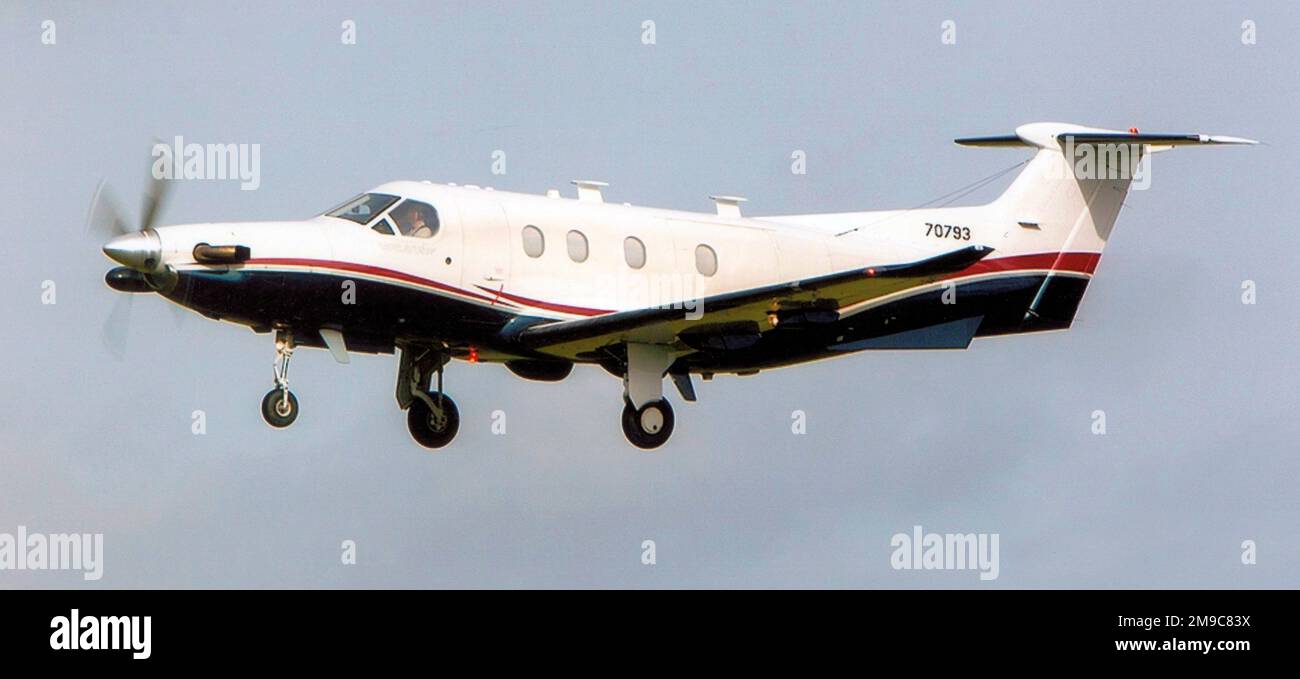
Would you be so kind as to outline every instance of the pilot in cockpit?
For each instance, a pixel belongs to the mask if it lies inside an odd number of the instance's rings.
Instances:
[[[392,214],[402,235],[417,238],[428,238],[434,235],[438,228],[438,219],[436,213],[431,206],[413,201],[408,201],[395,209]]]

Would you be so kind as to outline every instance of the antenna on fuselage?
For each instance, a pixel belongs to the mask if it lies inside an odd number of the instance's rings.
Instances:
[[[739,204],[748,200],[744,197],[723,195],[712,195],[708,197],[715,202],[717,213],[719,216],[732,218],[742,218]]]
[[[602,187],[608,187],[608,183],[602,181],[588,180],[575,180],[570,181],[578,188],[577,200],[603,203]]]

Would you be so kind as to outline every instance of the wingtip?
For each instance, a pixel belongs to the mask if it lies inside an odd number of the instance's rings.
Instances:
[[[1207,143],[1242,145],[1261,145],[1260,141],[1252,139],[1225,135],[1207,135],[1205,138]]]
[[[1014,134],[1012,135],[1003,135],[972,137],[955,138],[953,141],[956,145],[967,147],[1009,147],[1026,146],[1024,140]]]

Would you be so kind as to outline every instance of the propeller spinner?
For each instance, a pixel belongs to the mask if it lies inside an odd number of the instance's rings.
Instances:
[[[103,181],[97,186],[87,218],[86,232],[96,236],[109,238],[102,246],[102,253],[122,266],[111,269],[105,276],[105,283],[116,291],[130,293],[154,292],[164,287],[167,281],[167,271],[162,264],[161,241],[153,227],[165,206],[171,182],[153,177],[152,172],[142,203],[141,218],[135,231],[129,227],[108,185]],[[115,357],[122,358],[125,352],[126,337],[134,295],[127,295],[117,301],[104,324],[102,336],[104,344]]]

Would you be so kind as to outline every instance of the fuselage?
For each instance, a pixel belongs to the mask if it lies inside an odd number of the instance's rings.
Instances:
[[[962,315],[987,297],[979,334],[1023,331],[1023,310],[1052,265],[1050,254],[1018,253],[1001,238],[1011,226],[997,211],[983,207],[758,218],[657,209],[603,202],[597,193],[576,199],[409,181],[382,184],[366,194],[398,198],[366,217],[319,216],[305,221],[189,224],[157,228],[164,264],[177,272],[177,285],[163,294],[210,317],[247,325],[259,331],[286,328],[306,329],[299,342],[315,345],[310,332],[322,327],[341,330],[351,351],[387,352],[404,342],[442,342],[459,358],[472,354],[480,360],[550,358],[600,363],[598,355],[540,355],[512,346],[501,330],[510,323],[586,318],[634,309],[669,306],[688,312],[710,296],[858,268],[922,259],[970,243],[1004,250],[977,269],[958,277],[964,295]],[[765,333],[759,343],[727,352],[683,352],[689,370],[744,372],[871,348],[869,340],[951,320],[940,296],[945,287],[937,284],[876,300],[863,308],[845,309],[837,321],[784,333]],[[402,233],[395,215],[404,203],[430,205],[436,212],[437,232],[420,237]],[[246,246],[251,257],[235,264],[199,263],[192,252],[198,243]],[[999,307],[1010,309],[1000,320]]]

